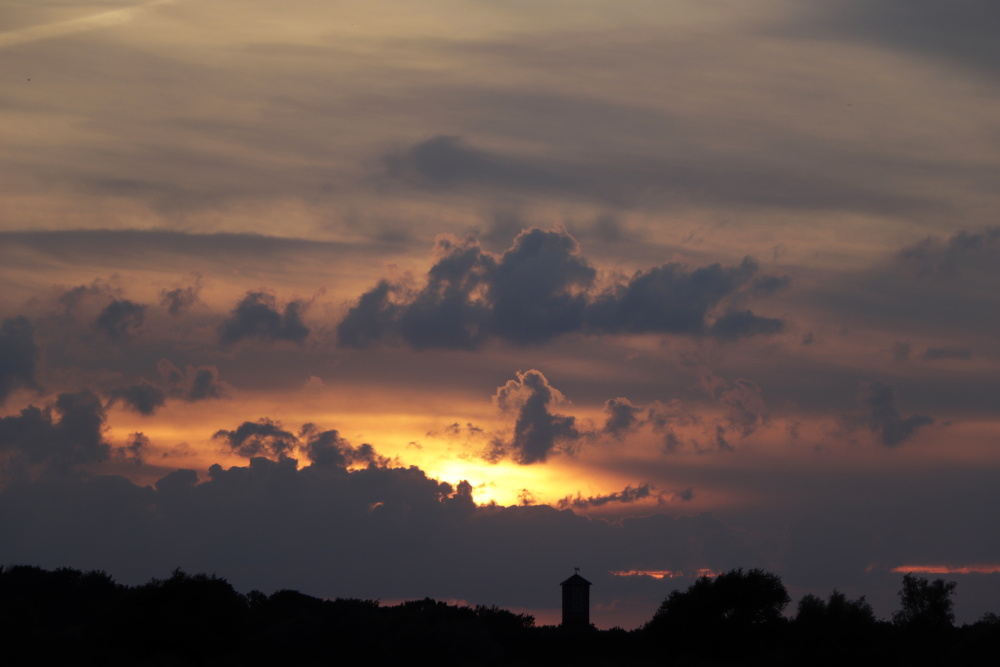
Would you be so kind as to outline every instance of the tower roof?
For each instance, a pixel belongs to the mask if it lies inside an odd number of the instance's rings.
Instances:
[[[575,574],[560,583],[561,586],[571,585],[572,586],[577,586],[584,585],[589,586],[593,584],[582,577],[578,574]]]

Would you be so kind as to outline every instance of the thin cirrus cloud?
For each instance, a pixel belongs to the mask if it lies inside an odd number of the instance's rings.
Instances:
[[[159,6],[176,4],[185,0],[154,0],[136,6],[102,12],[68,20],[42,24],[0,33],[0,48],[33,42],[41,40],[58,38],[123,25],[135,19],[145,12],[152,10]]]

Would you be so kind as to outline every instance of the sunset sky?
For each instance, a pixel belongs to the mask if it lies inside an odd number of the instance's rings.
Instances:
[[[559,583],[579,567],[592,586],[592,618],[599,627],[638,627],[674,587],[687,588],[699,574],[759,566],[779,574],[796,602],[804,593],[866,595],[882,618],[894,612],[903,571],[956,580],[959,622],[1000,609],[1000,5],[993,0],[826,0],[493,1],[211,0],[108,1],[0,0],[0,563],[104,569],[125,584],[166,576],[175,568],[223,575],[240,591],[294,588],[313,595],[496,604],[558,623]]]

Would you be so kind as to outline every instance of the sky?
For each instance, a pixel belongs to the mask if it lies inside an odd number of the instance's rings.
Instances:
[[[956,614],[961,623],[1000,609],[1000,225],[1000,47],[994,37],[1000,6],[991,1],[865,0],[450,1],[212,0],[107,1],[0,0],[0,563],[104,569],[125,584],[185,571],[218,573],[242,591],[293,588],[316,596],[398,600],[426,597],[530,612],[542,623],[558,623],[559,583],[577,568],[592,584],[592,620],[600,627],[642,625],[667,595],[703,574],[760,566],[780,575],[795,602],[806,593],[864,595],[883,619],[892,615],[904,571],[957,581]]]

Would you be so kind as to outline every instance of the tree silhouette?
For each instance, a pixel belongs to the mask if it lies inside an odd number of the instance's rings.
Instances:
[[[935,630],[953,627],[954,619],[952,596],[957,586],[956,582],[946,582],[940,578],[930,582],[924,578],[909,573],[904,575],[901,588],[899,592],[902,608],[893,615],[893,622],[902,628],[921,630]]]
[[[712,578],[703,576],[685,591],[673,591],[643,630],[655,642],[662,642],[676,647],[681,651],[700,650],[707,645],[720,648],[724,652],[748,653],[758,651],[773,641],[773,633],[785,622],[781,612],[790,600],[787,592],[778,575],[758,569],[748,570],[736,569]]]

